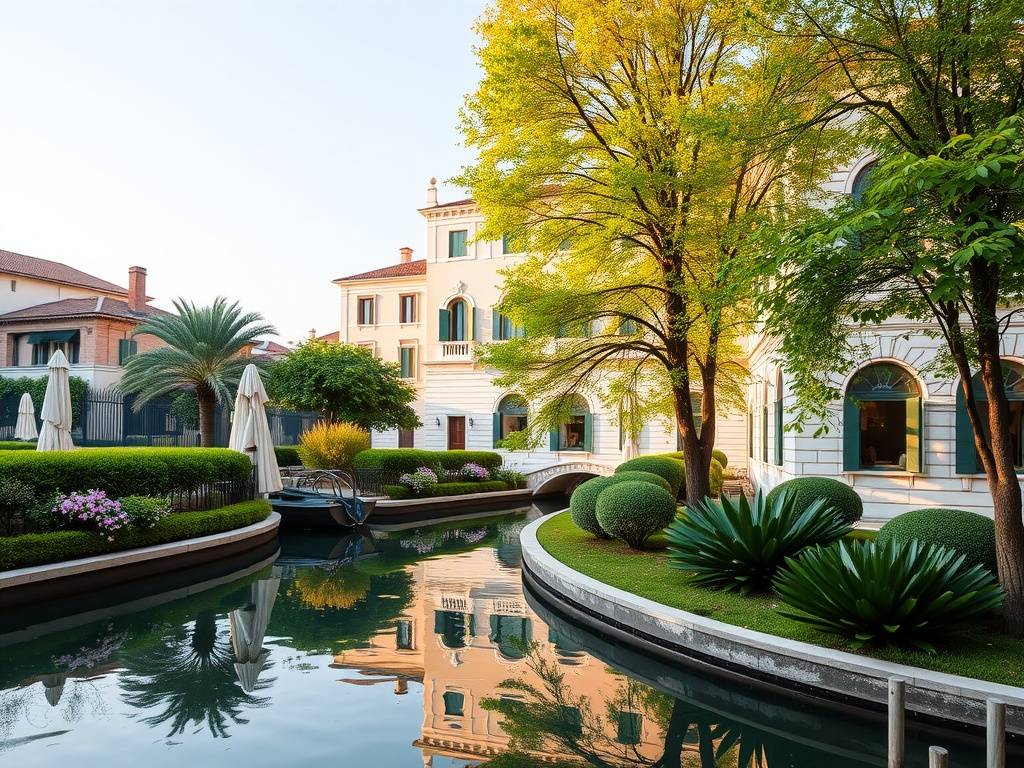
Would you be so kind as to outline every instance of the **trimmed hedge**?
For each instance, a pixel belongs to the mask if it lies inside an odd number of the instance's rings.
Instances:
[[[36,442],[20,441],[0,441],[0,451],[31,450],[36,450]]]
[[[262,500],[254,500],[207,511],[188,512],[173,514],[148,529],[129,529],[121,532],[115,542],[109,542],[97,532],[72,530],[29,534],[0,538],[0,570],[4,570],[69,560],[90,556],[194,538],[244,527],[265,519],[271,511],[270,503]]]
[[[299,457],[297,445],[290,445],[286,446],[274,446],[275,454],[279,467],[301,466],[302,462]]]
[[[771,506],[776,498],[785,491],[795,494],[797,508],[804,508],[817,499],[824,498],[827,506],[832,507],[838,511],[846,523],[853,524],[863,516],[863,502],[855,490],[842,482],[830,478],[820,477],[799,477],[781,483],[770,491],[766,499],[767,506]]]
[[[616,467],[615,472],[632,471],[640,471],[649,472],[658,475],[668,481],[670,485],[670,492],[677,497],[685,482],[685,466],[683,462],[677,459],[666,456],[642,456],[627,461]]]
[[[413,472],[422,466],[431,467],[439,465],[446,469],[454,470],[459,469],[468,463],[476,463],[489,470],[498,469],[502,463],[502,457],[497,453],[489,451],[459,450],[434,451],[419,449],[371,449],[359,452],[355,457],[353,467],[357,469],[376,469],[397,472]]]
[[[626,470],[621,472],[617,472],[612,476],[619,481],[635,481],[648,482],[663,488],[665,490],[671,492],[671,484],[664,478],[651,472],[635,470]]]
[[[884,546],[893,541],[903,543],[916,539],[929,544],[936,544],[950,548],[966,556],[965,566],[980,565],[993,573],[997,572],[995,527],[993,520],[982,515],[963,510],[943,508],[924,508],[899,515],[885,523],[878,532],[877,542]]]
[[[504,491],[512,489],[507,482],[495,480],[476,482],[455,482],[435,484],[427,496],[415,496],[407,486],[401,485],[385,485],[384,490],[390,498],[396,500],[403,499],[466,495],[487,492]]]
[[[135,495],[163,496],[178,490],[190,490],[207,483],[244,480],[250,476],[252,467],[249,457],[239,452],[224,448],[86,448],[69,451],[22,451],[0,452],[0,476],[17,479],[29,485],[40,497],[56,492],[84,491],[93,488],[105,491],[112,498]]]
[[[597,499],[601,492],[615,484],[623,481],[615,475],[605,477],[594,477],[579,484],[571,493],[569,507],[572,520],[577,527],[600,538],[609,538],[597,521],[596,514]],[[632,475],[637,472],[628,472]]]
[[[718,449],[713,449],[712,454],[712,458],[717,461],[721,466],[723,470],[727,467],[729,462],[728,457],[724,452]]]
[[[631,548],[639,549],[650,536],[662,530],[674,520],[677,509],[674,496],[668,491],[652,483],[641,481],[627,481],[612,484],[598,495],[596,509],[597,522],[608,535],[626,542]]]

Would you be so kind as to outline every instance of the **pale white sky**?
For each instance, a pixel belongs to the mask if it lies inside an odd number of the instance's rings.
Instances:
[[[421,257],[425,228],[416,208],[423,205],[428,177],[451,178],[470,157],[457,132],[457,111],[478,80],[472,26],[485,0],[369,0],[277,0],[136,0],[84,2],[50,0],[0,1],[0,248],[67,263],[125,286],[130,264],[148,267],[148,292],[165,308],[178,295],[204,304],[220,293],[264,314],[287,340],[302,338],[312,326],[321,334],[338,328],[338,291],[330,279],[398,261],[398,247],[409,244]],[[441,200],[463,196],[463,191],[441,185]]]

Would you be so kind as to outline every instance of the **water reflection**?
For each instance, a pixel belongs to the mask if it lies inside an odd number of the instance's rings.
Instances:
[[[0,753],[16,754],[18,766],[51,765],[56,756],[89,766],[210,764],[224,757],[217,744],[230,737],[232,760],[253,765],[318,765],[344,758],[355,765],[502,766],[562,765],[763,768],[883,766],[884,725],[880,719],[658,662],[564,620],[522,589],[518,535],[526,519],[519,515],[364,536],[287,535],[274,564],[188,595],[152,590],[145,608],[104,618],[65,616],[63,625],[33,623],[32,616],[6,617],[20,632],[0,635]],[[954,765],[972,765],[977,746],[942,733],[939,741],[953,747]],[[921,765],[935,734],[918,734],[910,765]]]

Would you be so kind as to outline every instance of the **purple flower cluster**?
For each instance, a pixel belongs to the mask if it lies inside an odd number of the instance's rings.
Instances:
[[[489,471],[480,465],[475,463],[467,463],[461,468],[460,473],[463,477],[470,480],[479,481],[487,480],[489,476]]]
[[[404,474],[399,478],[399,482],[413,490],[413,492],[419,494],[429,490],[433,486],[437,484],[438,480],[437,474],[431,469],[426,467],[420,467],[415,472]]]
[[[84,493],[74,492],[66,495],[62,494],[57,496],[52,512],[57,518],[66,522],[70,527],[96,530],[109,541],[114,541],[116,532],[129,524],[129,519],[118,501],[110,499],[104,491],[92,489]]]

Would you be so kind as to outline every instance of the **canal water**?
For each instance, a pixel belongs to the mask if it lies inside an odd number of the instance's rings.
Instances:
[[[518,532],[540,509],[529,512],[392,532],[343,535],[287,532],[261,562],[182,574],[100,595],[0,616],[0,766],[133,766],[417,766],[421,767],[566,765],[761,768],[838,768],[885,765],[883,717],[644,656],[568,621],[522,589]],[[955,767],[983,766],[978,744],[959,733],[915,727],[910,740],[910,766],[925,766],[928,743],[950,747]]]

